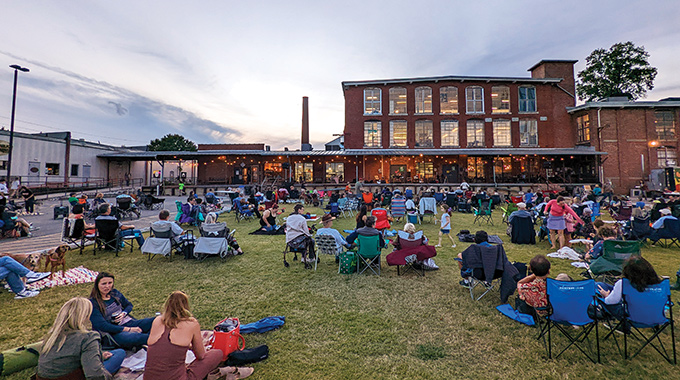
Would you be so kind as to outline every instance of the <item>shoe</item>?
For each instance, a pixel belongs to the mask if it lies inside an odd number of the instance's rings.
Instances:
[[[452,246],[452,248],[456,248],[456,244],[454,243]]]
[[[221,379],[226,377],[226,380],[232,380],[243,379],[248,377],[254,372],[254,368],[244,367],[221,367],[216,369],[208,375],[207,380],[216,380]]]
[[[466,288],[470,288],[471,284],[469,283],[471,282],[465,279],[464,279],[459,282],[460,285]]]
[[[26,277],[26,283],[29,284],[39,281],[50,276],[52,274],[49,272],[34,272],[30,271],[25,277]]]
[[[436,245],[434,246],[436,247],[443,247],[439,244],[438,244]]]
[[[24,290],[18,293],[14,298],[15,299],[21,299],[34,297],[38,295],[39,293],[39,291],[33,291],[26,289],[24,289]]]

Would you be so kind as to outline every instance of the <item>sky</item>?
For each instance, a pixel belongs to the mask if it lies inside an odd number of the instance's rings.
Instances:
[[[650,52],[650,64],[658,69],[655,88],[646,95],[649,101],[680,95],[680,11],[676,0],[663,0],[647,3],[626,0],[610,1],[489,0],[485,1],[370,1],[256,1],[207,0],[196,2],[169,0],[128,1],[40,0],[25,2],[3,1],[0,21],[0,127],[9,128],[13,87],[13,63],[30,69],[30,73],[19,73],[15,130],[28,133],[70,131],[74,137],[119,146],[144,145],[171,132],[180,134],[197,143],[264,143],[273,149],[300,148],[302,96],[309,96],[311,143],[317,150],[344,130],[344,100],[341,81],[453,75],[529,77],[527,69],[543,59],[575,59],[575,72],[585,69],[585,58],[596,48],[609,48],[613,43],[631,41]]]

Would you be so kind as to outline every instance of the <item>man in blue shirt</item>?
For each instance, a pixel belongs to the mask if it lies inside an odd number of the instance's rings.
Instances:
[[[659,210],[659,212],[661,216],[658,220],[653,223],[652,228],[656,230],[663,228],[664,224],[664,221],[668,219],[674,220],[678,220],[676,217],[672,216],[672,213],[670,209],[666,208]]]
[[[49,276],[50,272],[42,273],[38,273],[31,271],[9,256],[0,257],[0,280],[2,279],[6,280],[11,289],[15,294],[15,299],[20,299],[33,297],[39,294],[39,292],[26,289],[21,278],[25,277],[28,284],[45,278]]]
[[[325,214],[322,219],[323,228],[317,229],[317,235],[328,235],[333,236],[336,242],[338,254],[342,253],[342,246],[350,248],[351,246],[345,239],[336,229],[332,228],[333,220],[336,218],[329,214]]]

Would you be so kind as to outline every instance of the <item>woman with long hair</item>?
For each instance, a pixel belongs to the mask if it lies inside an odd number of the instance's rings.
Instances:
[[[364,227],[365,225],[366,220],[368,211],[368,207],[364,204],[360,208],[359,212],[356,217],[356,228],[354,229],[358,229]]]
[[[203,343],[199,322],[193,317],[189,307],[188,295],[180,291],[174,291],[166,300],[162,315],[155,318],[150,334],[146,365],[144,375],[145,380],[198,380],[203,379],[207,376],[208,380],[219,379],[227,375],[227,379],[241,379],[249,376],[253,372],[253,368],[241,368],[229,367],[217,368],[223,357],[223,353],[220,349],[205,350]],[[186,353],[190,348],[193,352],[196,358],[190,365],[185,365]]]
[[[633,288],[639,292],[644,292],[648,286],[659,284],[662,280],[648,261],[640,256],[633,256],[625,262],[622,273],[623,277],[628,279]],[[618,319],[624,318],[624,309],[622,303],[622,292],[623,280],[619,279],[613,287],[609,284],[597,282],[597,286],[600,296],[604,298],[604,307],[609,314]]]
[[[52,379],[64,377],[90,379],[112,379],[112,375],[118,370],[125,356],[125,350],[117,349],[110,352],[101,352],[100,335],[96,332],[91,331],[89,319],[92,309],[92,304],[88,299],[81,297],[75,297],[65,303],[58,313],[54,323],[44,338],[37,369],[37,379]]]
[[[153,318],[147,318],[139,320],[134,319],[129,315],[133,308],[132,303],[126,299],[124,295],[114,287],[114,276],[106,272],[101,272],[96,278],[90,296],[90,302],[92,303],[93,309],[90,318],[94,330],[110,334],[111,336],[120,347],[127,348],[141,347],[143,345],[147,344]]]

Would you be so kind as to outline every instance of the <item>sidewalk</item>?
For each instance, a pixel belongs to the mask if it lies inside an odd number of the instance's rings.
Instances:
[[[33,237],[27,237],[0,239],[0,252],[7,253],[24,253],[41,252],[49,250],[61,244],[61,234],[63,222],[63,218],[53,219],[53,211],[55,206],[59,206],[60,203],[67,204],[56,199],[44,199],[42,206],[36,208],[40,215],[29,215],[19,216],[39,229],[32,231]],[[143,231],[148,231],[150,224],[157,220],[159,210],[142,210],[140,219],[128,219],[121,221],[124,224],[133,224],[137,228]],[[171,220],[175,217],[177,210],[175,203],[176,200],[186,201],[186,197],[165,197],[165,208],[169,210],[171,214]],[[107,198],[106,200],[115,205],[115,198]]]

